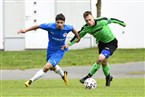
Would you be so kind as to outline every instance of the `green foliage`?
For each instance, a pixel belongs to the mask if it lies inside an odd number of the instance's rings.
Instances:
[[[2,84],[0,92],[1,97],[144,97],[145,85],[145,79],[141,78],[124,78],[120,79],[114,79],[112,82],[110,87],[105,87],[105,79],[96,79],[98,85],[96,89],[92,90],[85,89],[85,87],[81,84],[79,83],[78,79],[73,79],[69,81],[69,85],[67,86],[65,86],[62,80],[39,80],[33,83],[30,87],[26,88],[24,85],[24,82],[26,81],[20,80],[2,80],[1,82]]]
[[[46,61],[45,54],[46,53],[45,50],[29,50],[25,51],[16,51],[12,52],[8,51],[0,51],[1,56],[0,63],[1,66],[0,69],[21,69],[38,68],[42,68]],[[98,49],[96,48],[89,48],[89,49],[71,50],[67,52],[66,53],[63,58],[60,62],[59,65],[64,66],[84,66],[93,64],[96,60],[98,56]],[[118,49],[109,59],[109,63],[112,64],[121,63],[136,62],[141,61],[145,61],[145,49]]]

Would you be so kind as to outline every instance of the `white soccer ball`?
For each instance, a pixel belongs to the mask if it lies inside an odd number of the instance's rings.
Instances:
[[[89,78],[85,80],[84,84],[87,90],[88,89],[95,89],[97,85],[96,80],[92,78]]]

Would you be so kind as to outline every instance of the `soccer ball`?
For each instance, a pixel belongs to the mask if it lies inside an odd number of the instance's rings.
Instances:
[[[96,80],[92,78],[89,78],[85,80],[84,84],[87,90],[88,89],[95,89],[97,85]]]

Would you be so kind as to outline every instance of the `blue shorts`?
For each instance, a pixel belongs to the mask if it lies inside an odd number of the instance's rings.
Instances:
[[[61,59],[62,59],[65,52],[61,50],[59,50],[55,52],[48,52],[46,57],[46,61],[52,64],[54,68],[57,64],[58,64]]]

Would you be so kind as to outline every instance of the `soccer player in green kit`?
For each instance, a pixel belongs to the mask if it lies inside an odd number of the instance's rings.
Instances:
[[[111,82],[113,78],[110,73],[110,70],[108,62],[107,62],[110,55],[114,54],[113,53],[117,48],[118,47],[117,44],[118,41],[117,40],[107,24],[114,23],[118,24],[124,27],[127,25],[124,22],[117,19],[111,18],[106,18],[106,17],[94,19],[91,12],[90,11],[86,11],[83,15],[84,19],[86,23],[81,29],[79,32],[79,34],[81,38],[85,36],[87,33],[91,35],[96,39],[96,43],[98,43],[99,53],[99,55],[96,61],[92,66],[88,75],[81,79],[80,80],[81,83],[83,84],[86,79],[92,77],[95,73],[100,67],[102,64],[102,69],[106,78],[106,86],[110,86],[110,82]],[[77,38],[75,35],[70,42],[64,46],[64,48],[68,48],[70,46],[74,44],[77,39]]]

